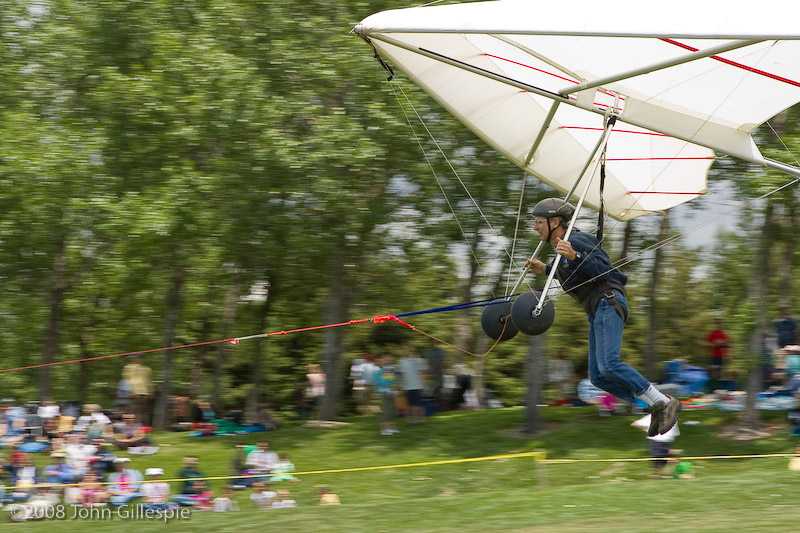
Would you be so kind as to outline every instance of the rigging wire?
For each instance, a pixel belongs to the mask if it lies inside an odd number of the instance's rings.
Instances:
[[[478,213],[499,245],[509,259],[509,270],[515,266],[513,247],[510,253],[495,229],[484,213],[439,143],[399,83],[398,89],[435,146],[462,187]],[[486,272],[478,258],[456,213],[438,176],[406,111],[393,85],[390,83],[393,93],[398,100],[399,104],[416,140],[457,224],[477,265],[480,272]],[[518,228],[522,208],[525,182],[523,178],[523,183],[516,223]],[[515,227],[515,237],[513,242],[515,246],[517,232]],[[494,297],[494,291],[492,287],[491,292]],[[532,287],[527,285],[530,290]]]
[[[784,142],[782,138],[773,127],[771,123],[767,120],[767,125],[779,141],[783,147],[785,151],[789,153],[792,157],[796,165],[800,167],[800,162],[794,154],[788,147]]]
[[[450,169],[462,187],[478,213],[485,223],[507,256],[511,257],[509,252],[503,243],[500,237],[474,197],[471,193],[459,174],[430,130],[422,117],[421,117],[401,86],[398,86],[409,105],[434,144],[444,159]]]
[[[514,233],[512,241],[511,258],[509,262],[508,273],[506,280],[506,285],[504,293],[507,295],[509,291],[509,285],[512,278],[512,270],[515,265],[514,262],[514,257],[517,240],[519,225],[521,217],[528,174],[526,170],[523,175],[518,206],[517,215],[515,223]]]
[[[421,140],[414,127],[399,96],[396,91],[394,85],[390,82],[389,84],[396,99],[397,99],[402,112],[422,153],[441,192],[467,246],[479,270],[482,270],[482,266],[453,207],[437,173],[423,145]],[[399,87],[406,100],[411,105],[410,98],[403,92],[402,87]],[[414,108],[415,115],[419,118],[419,115]]]

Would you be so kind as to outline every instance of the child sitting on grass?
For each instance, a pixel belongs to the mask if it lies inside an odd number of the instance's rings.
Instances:
[[[254,481],[252,485],[252,492],[250,495],[250,499],[258,509],[267,509],[272,507],[273,500],[277,496],[276,492],[268,489],[267,484],[263,481]]]
[[[289,491],[285,489],[281,489],[277,491],[277,496],[272,502],[272,508],[284,508],[295,507],[297,506],[296,501],[290,498]]]

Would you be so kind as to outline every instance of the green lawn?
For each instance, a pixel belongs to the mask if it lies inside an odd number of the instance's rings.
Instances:
[[[322,474],[302,475],[302,482],[281,482],[299,503],[295,509],[255,510],[247,499],[247,491],[237,492],[241,511],[230,513],[195,512],[189,519],[165,523],[137,520],[68,520],[11,524],[2,510],[0,526],[28,531],[64,531],[77,528],[99,531],[244,531],[257,528],[268,531],[459,532],[466,531],[619,532],[654,531],[768,531],[800,523],[800,473],[787,470],[787,458],[694,460],[697,477],[689,480],[651,479],[648,462],[590,462],[538,465],[529,457],[465,463]],[[136,468],[160,466],[173,478],[184,454],[197,454],[207,476],[228,475],[235,443],[268,439],[275,451],[288,453],[300,472],[433,461],[545,450],[548,458],[611,459],[646,457],[645,433],[630,427],[633,414],[600,419],[593,408],[547,408],[542,409],[544,431],[536,437],[521,439],[507,434],[519,424],[524,412],[520,408],[445,413],[429,418],[427,425],[399,426],[402,434],[380,437],[375,417],[348,418],[348,424],[328,429],[287,426],[272,432],[236,437],[192,437],[184,433],[161,433],[156,436],[162,449],[156,456],[133,459]],[[723,440],[717,434],[735,415],[710,410],[682,412],[682,421],[697,420],[698,425],[683,425],[676,445],[692,456],[788,453],[794,451],[796,439],[788,436],[784,412],[763,412],[766,424],[783,425],[769,437],[747,441]],[[327,484],[343,501],[339,507],[321,507],[316,504],[316,485]],[[210,487],[217,493],[224,482],[213,481]]]

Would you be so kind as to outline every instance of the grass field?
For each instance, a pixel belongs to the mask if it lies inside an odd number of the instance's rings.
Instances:
[[[235,443],[267,439],[275,451],[288,453],[300,472],[439,461],[544,450],[549,459],[608,459],[612,461],[536,464],[531,457],[348,472],[301,475],[302,482],[281,482],[298,502],[297,509],[256,510],[247,499],[248,491],[236,492],[241,511],[228,513],[194,512],[189,519],[168,522],[125,520],[117,516],[102,520],[70,520],[71,508],[63,520],[11,523],[0,509],[0,528],[30,532],[80,530],[125,532],[164,531],[213,531],[384,532],[637,532],[641,531],[712,532],[793,530],[792,524],[800,524],[800,473],[787,470],[788,458],[728,459],[694,460],[696,479],[650,479],[650,463],[612,460],[647,457],[645,434],[629,425],[636,417],[629,414],[600,419],[593,408],[543,408],[543,432],[532,438],[517,438],[510,435],[525,414],[521,408],[443,413],[429,418],[427,424],[410,426],[399,423],[400,434],[380,437],[375,417],[356,417],[335,428],[305,428],[292,424],[275,431],[239,437],[191,437],[185,433],[156,434],[161,450],[156,456],[133,458],[133,465],[141,470],[153,466],[164,467],[168,477],[174,477],[184,454],[196,454],[207,476],[228,475]],[[767,437],[746,441],[722,439],[718,434],[737,416],[712,410],[682,412],[682,422],[695,421],[699,424],[681,426],[682,434],[675,444],[691,456],[793,453],[796,438],[789,437],[784,412],[763,412],[766,425],[782,426]],[[341,497],[342,506],[322,507],[316,504],[316,486],[326,484]],[[211,488],[218,493],[224,481],[212,481]]]

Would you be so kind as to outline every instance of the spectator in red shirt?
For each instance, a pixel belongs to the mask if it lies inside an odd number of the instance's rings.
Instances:
[[[719,380],[722,376],[722,372],[728,357],[728,350],[730,341],[728,335],[724,332],[720,319],[715,322],[716,327],[706,335],[705,343],[709,350],[708,355],[709,374],[712,379]]]

